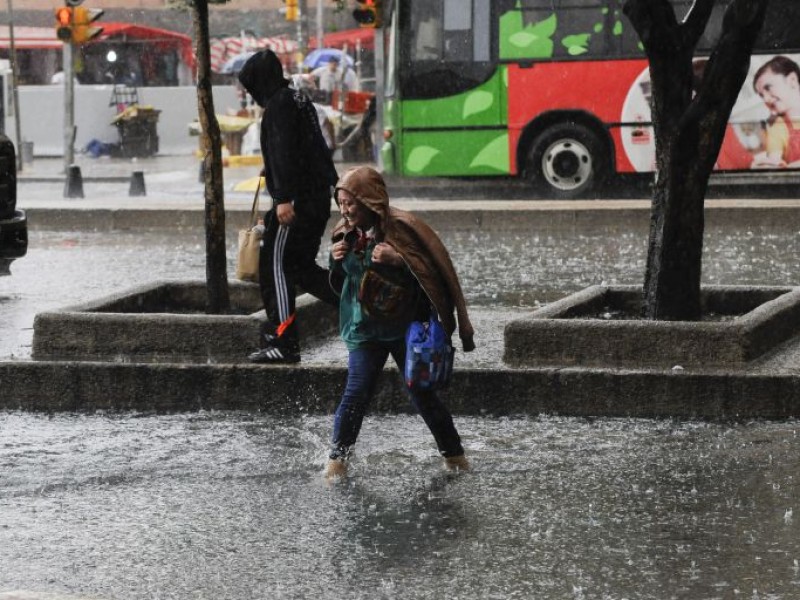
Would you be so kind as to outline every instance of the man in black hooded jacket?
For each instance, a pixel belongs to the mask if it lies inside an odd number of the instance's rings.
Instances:
[[[290,89],[280,61],[271,50],[262,50],[252,56],[239,73],[239,80],[244,88],[263,109],[260,140],[267,188],[274,204],[264,217],[265,231],[259,258],[259,276],[261,293],[269,325],[262,331],[261,348],[249,356],[250,362],[263,363],[271,362],[294,363],[300,360],[295,307],[295,284],[320,299],[335,306],[339,302],[329,283],[327,270],[317,265],[316,258],[331,210],[331,194],[338,177],[320,128],[316,111],[308,97],[302,92]]]

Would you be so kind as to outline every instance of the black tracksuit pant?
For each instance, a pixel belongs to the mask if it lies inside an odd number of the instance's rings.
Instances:
[[[294,223],[290,226],[279,225],[274,208],[265,215],[266,232],[263,238],[259,259],[259,279],[262,298],[268,320],[267,333],[278,336],[281,345],[294,349],[298,348],[298,330],[295,316],[296,286],[325,302],[338,307],[338,298],[329,284],[329,271],[315,263],[328,218],[314,219],[298,214]],[[262,347],[265,340],[262,335]]]

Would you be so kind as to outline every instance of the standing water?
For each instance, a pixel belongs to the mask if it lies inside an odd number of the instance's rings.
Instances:
[[[374,416],[365,422],[349,479],[329,487],[322,477],[330,418],[318,416],[287,419],[236,413],[153,416],[134,415],[50,416],[0,412],[0,565],[0,590],[29,589],[98,598],[226,599],[261,598],[367,599],[510,598],[758,598],[791,599],[800,597],[800,505],[800,440],[797,422],[730,425],[639,420],[531,418],[505,419],[457,418],[474,471],[453,476],[443,471],[430,436],[419,418],[407,416]]]
[[[429,433],[415,416],[371,416],[365,423],[349,479],[329,488],[321,479],[332,418],[318,415],[283,419],[257,414],[223,413],[159,416],[131,414],[51,415],[0,412],[0,591],[23,589],[96,598],[231,599],[253,598],[376,599],[568,598],[572,599],[765,598],[788,600],[800,597],[800,543],[798,493],[800,445],[797,422],[722,424],[638,420],[530,418],[456,418],[475,471],[455,476],[443,472]],[[479,362],[502,354],[502,323],[511,316],[592,284],[641,282],[647,232],[625,226],[549,228],[543,212],[541,226],[443,230],[478,327]],[[202,278],[205,272],[201,232],[31,232],[30,254],[13,265],[14,276],[0,279],[0,359],[28,360],[34,314],[162,278]],[[768,227],[708,227],[703,280],[717,284],[797,284],[798,228],[789,222]],[[312,359],[341,361],[342,356],[327,351]]]

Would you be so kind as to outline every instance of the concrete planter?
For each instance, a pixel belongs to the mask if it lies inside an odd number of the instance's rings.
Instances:
[[[55,311],[37,314],[34,321],[33,358],[37,360],[62,360],[140,362],[243,363],[248,353],[258,346],[259,325],[265,320],[257,284],[234,281],[229,282],[232,308],[232,315],[205,315],[206,295],[205,281],[160,281],[130,289],[124,292]],[[297,307],[304,325],[303,329],[318,335],[330,335],[334,330],[337,315],[333,309],[306,295],[298,298]]]
[[[638,314],[642,289],[637,286],[593,286],[534,312],[530,317],[513,321],[506,325],[504,361],[511,366],[520,367],[555,365],[575,365],[617,367],[647,366],[658,367],[740,367],[764,355],[783,342],[800,334],[800,288],[776,287],[708,286],[701,291],[704,313],[713,314],[715,319],[697,322],[664,322],[621,317]]]

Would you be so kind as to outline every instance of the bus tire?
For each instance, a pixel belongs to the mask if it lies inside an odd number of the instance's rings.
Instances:
[[[554,197],[567,199],[585,197],[606,178],[607,162],[602,142],[594,132],[581,124],[559,124],[547,128],[534,140],[529,153],[526,174],[537,190]]]

